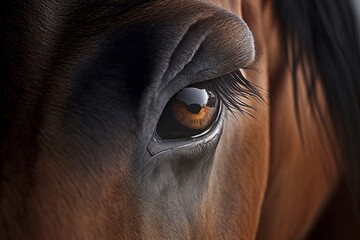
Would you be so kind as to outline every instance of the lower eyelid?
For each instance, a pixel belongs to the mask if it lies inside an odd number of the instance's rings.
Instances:
[[[221,131],[214,134],[210,137],[197,142],[191,141],[183,145],[179,145],[175,143],[172,147],[168,147],[163,150],[158,151],[157,153],[153,152],[152,156],[147,160],[151,166],[156,163],[159,159],[163,159],[172,161],[177,156],[181,158],[187,157],[188,158],[193,158],[196,162],[200,155],[201,157],[204,153],[208,154],[214,152],[219,141],[221,136],[222,126],[221,127]],[[149,148],[154,147],[149,144]]]

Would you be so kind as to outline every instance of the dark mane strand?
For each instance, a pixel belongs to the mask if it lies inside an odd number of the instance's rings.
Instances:
[[[316,84],[320,84],[323,89],[331,123],[336,139],[333,143],[340,147],[340,153],[337,158],[340,167],[343,167],[347,181],[356,205],[360,202],[360,95],[360,43],[357,32],[358,28],[350,0],[339,1],[335,0],[307,0],[299,1],[275,0],[275,7],[282,26],[282,35],[293,77],[296,109],[298,118],[302,118],[299,113],[298,87],[300,79],[295,76],[299,69],[305,75],[304,83],[307,89],[307,96],[314,115],[321,124],[325,123],[325,117],[320,108],[320,103],[315,91]],[[316,79],[316,75],[320,76],[320,79]],[[307,72],[304,66],[309,67]],[[357,209],[359,214],[359,205]]]

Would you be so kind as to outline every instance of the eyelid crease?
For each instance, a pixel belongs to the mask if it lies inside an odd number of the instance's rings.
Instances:
[[[223,103],[228,110],[234,115],[235,111],[252,116],[250,110],[257,110],[245,102],[244,99],[254,99],[262,103],[264,100],[259,90],[259,87],[249,82],[243,75],[239,69],[235,71],[218,77],[211,80],[200,82],[193,85],[200,88],[204,88],[208,89],[217,95],[217,96]]]

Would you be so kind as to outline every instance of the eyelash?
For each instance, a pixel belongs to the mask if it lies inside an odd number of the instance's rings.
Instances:
[[[259,91],[257,86],[251,84],[242,74],[240,70],[237,70],[226,75],[221,76],[214,79],[203,82],[198,83],[193,86],[207,89],[213,92],[222,102],[231,113],[234,114],[234,111],[238,111],[243,114],[248,114],[252,116],[248,109],[255,109],[246,103],[245,103],[243,99],[255,99],[259,101],[264,101]]]

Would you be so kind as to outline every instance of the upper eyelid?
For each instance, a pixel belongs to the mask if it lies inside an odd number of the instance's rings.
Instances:
[[[171,55],[168,66],[161,80],[162,85],[166,85],[180,73],[193,59],[197,53],[202,43],[207,36],[210,30],[203,25],[210,25],[212,21],[208,15],[207,17],[199,19],[191,25],[189,26],[179,42]],[[192,42],[191,46],[184,46],[188,42]],[[179,60],[179,58],[183,57],[186,56],[186,59]],[[178,69],[172,69],[176,67]],[[196,29],[201,28],[198,30]]]
[[[139,119],[143,118],[144,113],[148,113],[149,109],[156,109],[156,111],[160,111],[164,103],[172,97],[177,92],[185,87],[195,83],[212,79],[246,66],[254,60],[255,54],[255,49],[253,36],[250,30],[244,21],[237,16],[224,10],[215,9],[213,15],[205,19],[208,24],[205,29],[206,36],[201,42],[201,44],[196,53],[180,72],[173,75],[176,77],[164,80],[163,73],[167,69],[162,69],[170,59],[172,54],[164,51],[157,62],[158,66],[151,67],[155,70],[150,77],[148,86],[145,88],[140,100],[138,111]],[[166,48],[176,49],[176,46],[170,46],[176,42],[171,38],[162,44],[169,43]],[[160,23],[157,33],[166,35],[166,30],[162,33],[162,26]],[[188,37],[194,34],[189,32]],[[187,46],[191,46],[191,42],[189,42]],[[179,59],[180,62],[185,59]],[[171,66],[166,67],[171,69]],[[165,24],[164,26],[170,26]]]
[[[250,30],[244,22],[236,16],[239,25],[241,29],[237,29],[233,35],[236,35],[235,40],[228,43],[228,37],[224,36],[223,30],[213,25],[218,24],[219,19],[211,16],[196,22],[190,26],[169,59],[169,64],[165,72],[158,83],[158,91],[161,91],[173,81],[176,81],[177,76],[182,74],[188,77],[188,82],[182,86],[184,87],[196,82],[214,78],[218,76],[222,75],[226,72],[231,72],[237,69],[245,67],[255,60],[255,50],[253,36]],[[192,40],[197,33],[192,31],[200,28],[201,32],[200,37],[196,37],[199,41],[194,45]],[[224,42],[218,43],[222,38]],[[190,47],[185,45],[189,45],[190,42]],[[185,55],[186,57],[182,59]]]

